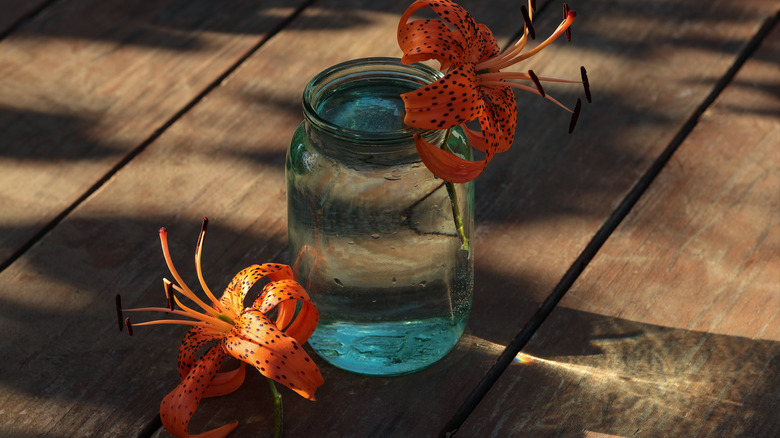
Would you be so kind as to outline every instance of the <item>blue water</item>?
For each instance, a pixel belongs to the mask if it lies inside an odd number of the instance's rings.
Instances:
[[[337,322],[321,321],[315,334],[308,341],[318,354],[337,367],[361,374],[372,375],[399,375],[411,373],[424,368],[444,357],[457,342],[465,327],[465,317],[454,321],[446,318],[433,318],[425,320],[362,324],[347,321]]]

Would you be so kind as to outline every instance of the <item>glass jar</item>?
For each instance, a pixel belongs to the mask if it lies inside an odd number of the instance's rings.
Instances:
[[[470,237],[473,226],[473,184],[449,184],[435,177],[420,160],[414,144],[414,134],[421,134],[426,140],[470,159],[472,153],[462,129],[423,131],[403,125],[404,105],[399,95],[437,80],[442,74],[422,64],[404,65],[394,58],[371,58],[351,61],[327,69],[312,79],[303,93],[304,119],[293,137],[286,161],[290,255],[300,282],[306,288],[320,311],[319,326],[308,342],[321,357],[337,367],[365,375],[397,375],[415,372],[441,359],[456,344],[464,329],[470,308],[473,285],[473,263]]]

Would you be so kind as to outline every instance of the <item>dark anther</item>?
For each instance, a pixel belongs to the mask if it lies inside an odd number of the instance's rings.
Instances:
[[[202,221],[202,225],[196,245],[196,255],[199,253],[200,249],[208,224],[208,220],[205,216]]]
[[[563,14],[564,20],[568,19],[568,17],[570,10],[568,4],[564,3],[563,4]],[[567,42],[571,42],[571,26],[570,26],[565,30],[565,34]]]
[[[133,331],[131,322],[130,321],[129,317],[127,318],[125,318],[124,323],[128,330],[128,334],[131,336],[133,335]]]
[[[576,125],[581,109],[582,104],[581,99],[578,99],[575,106],[572,116],[569,128],[569,133],[570,135],[573,131]]]
[[[521,10],[525,24],[528,30],[529,34],[529,36],[533,39],[535,39],[535,33],[531,20],[529,13],[526,7],[525,6],[521,6]]]
[[[167,302],[167,306],[172,312],[174,309],[174,301],[173,297],[172,284],[170,281],[164,280],[164,289],[166,297]]]
[[[588,103],[592,103],[592,99],[590,90],[589,83],[586,70],[584,66],[581,66],[580,70],[585,93]]]
[[[118,321],[119,329],[120,333],[123,329],[123,317],[121,299],[121,297],[118,293],[116,296],[116,306]]]
[[[545,97],[545,93],[541,84],[540,80],[539,80],[537,75],[531,70],[529,70],[528,73],[532,81],[533,81],[539,92],[542,97]]]
[[[536,12],[536,0],[531,0],[530,2],[531,12]]]

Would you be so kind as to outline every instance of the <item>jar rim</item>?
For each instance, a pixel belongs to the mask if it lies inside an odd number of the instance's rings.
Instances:
[[[408,81],[419,83],[421,87],[433,82],[443,77],[442,73],[427,65],[419,63],[411,64],[403,64],[399,58],[385,57],[372,57],[351,60],[334,65],[324,70],[313,77],[304,89],[302,103],[304,116],[319,129],[346,140],[352,139],[377,143],[389,143],[408,140],[416,134],[425,135],[435,131],[405,126],[401,129],[386,131],[368,131],[352,129],[340,126],[326,119],[319,114],[316,108],[320,102],[317,98],[322,98],[325,91],[349,80],[359,80],[363,78],[385,74],[393,75]]]

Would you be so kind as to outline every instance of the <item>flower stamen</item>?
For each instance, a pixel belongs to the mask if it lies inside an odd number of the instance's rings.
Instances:
[[[174,298],[172,290],[172,282],[169,280],[164,278],[163,281],[167,304],[168,309],[172,311],[175,310],[174,303]]]
[[[181,289],[178,289],[182,294],[186,296],[211,315],[215,317],[221,312],[206,304],[189,289],[174,267],[170,253],[167,240],[167,230],[164,228],[160,228],[159,233],[163,252],[166,263],[170,271],[174,278],[181,287]]]
[[[203,275],[201,265],[201,259],[203,244],[208,223],[208,220],[205,216],[202,221],[202,225],[197,242],[195,260],[197,275],[202,288],[215,307],[219,310],[220,313],[225,313],[227,312],[225,308],[212,292],[206,284]]]
[[[563,3],[563,14],[564,20],[566,20],[568,16],[570,10],[568,5],[567,3]],[[565,35],[568,43],[571,41],[571,28],[567,27],[565,31]]]
[[[534,83],[538,90],[540,95],[545,98],[545,93],[542,86],[540,81],[536,74],[531,70],[528,70],[528,74],[530,78]]]
[[[532,24],[532,19],[528,9],[523,5],[521,8],[521,12],[524,20],[525,26],[525,34],[529,35],[531,39],[535,39],[535,31]]]
[[[580,112],[582,104],[581,99],[578,98],[573,112],[569,128],[569,133],[570,135],[573,131],[577,122]]]
[[[123,320],[123,315],[121,301],[121,295],[117,294],[115,299],[116,303],[116,308],[118,320],[119,330],[120,332],[123,331],[123,325],[124,327]]]
[[[542,95],[538,89],[521,84],[496,80],[481,80],[480,83],[481,85],[490,86],[506,86],[530,92],[538,95],[552,102],[561,108],[568,112],[572,113],[575,111],[566,106],[556,99],[546,94]]]
[[[196,326],[205,328],[210,329],[215,329],[213,325],[209,323],[200,321],[174,320],[157,320],[153,321],[150,321],[132,324],[135,326],[164,325],[162,324],[183,325]]]
[[[151,325],[159,323],[162,321],[170,321],[166,323],[176,323],[186,325],[201,325],[205,327],[222,331],[231,331],[234,325],[218,317],[214,317],[193,311],[194,310],[182,306],[183,310],[174,310],[172,311],[167,308],[155,307],[150,307],[127,309],[123,311],[133,312],[148,311],[154,311],[181,316],[188,317],[196,321],[184,320],[157,320],[140,323],[136,323],[137,326],[144,325]]]
[[[554,41],[570,27],[576,17],[576,12],[570,9],[565,19],[558,27],[552,35],[533,49],[521,54],[524,44],[519,46],[517,45],[511,50],[486,61],[477,64],[475,68],[479,71],[484,69],[499,70],[510,66],[531,57],[542,50]]]
[[[586,98],[589,104],[592,102],[591,94],[586,70],[584,66],[580,67],[582,82]]]

